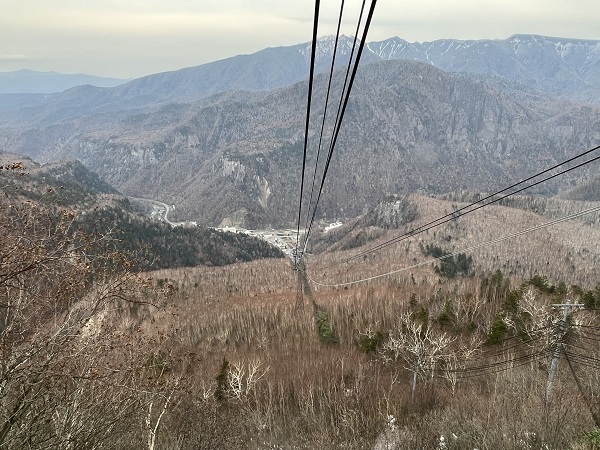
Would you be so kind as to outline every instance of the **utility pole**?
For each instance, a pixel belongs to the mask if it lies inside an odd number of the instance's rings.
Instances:
[[[558,330],[556,333],[556,338],[552,354],[552,358],[549,370],[546,392],[546,403],[550,402],[552,395],[552,390],[553,384],[558,368],[560,356],[563,349],[563,344],[567,329],[567,323],[568,317],[572,309],[581,309],[586,305],[580,304],[571,304],[569,300],[566,300],[566,303],[560,304],[554,304],[551,306],[555,309],[562,309],[563,313],[562,320],[559,321],[558,326]]]

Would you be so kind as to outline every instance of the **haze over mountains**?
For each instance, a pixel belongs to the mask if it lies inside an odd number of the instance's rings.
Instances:
[[[410,192],[438,193],[462,189],[490,191],[504,186],[598,144],[600,140],[600,110],[595,105],[600,96],[600,42],[520,35],[504,40],[459,41],[447,40],[412,44],[397,38],[367,44],[350,102],[319,213],[327,218],[356,216],[389,193]],[[293,222],[297,201],[310,48],[308,43],[289,47],[274,48],[182,70],[147,76],[113,88],[79,86],[58,94],[39,96],[0,95],[0,150],[26,154],[37,160],[78,159],[125,194],[149,197],[179,205],[180,218],[216,225],[224,220],[249,226],[281,225]],[[543,191],[551,195],[584,179],[588,172],[583,170],[544,186]],[[327,71],[333,48],[333,38],[320,39],[317,66],[319,72]],[[338,46],[342,62],[348,62],[352,39],[343,37]],[[315,98],[325,99],[326,77],[317,77]],[[334,81],[334,91],[341,89],[344,71],[340,69]],[[322,109],[314,111],[313,124],[321,119]],[[312,136],[311,145],[316,145],[319,136]]]
[[[589,100],[589,93],[600,87],[600,41],[549,37],[533,35],[516,35],[504,40],[474,40],[470,41],[447,39],[421,43],[410,43],[396,36],[383,41],[367,43],[361,62],[365,64],[383,60],[412,60],[425,62],[447,72],[460,72],[499,77],[539,89],[545,89],[560,95],[569,95]],[[154,101],[191,101],[217,93],[232,90],[268,90],[289,85],[307,78],[310,59],[310,43],[286,47],[268,48],[250,55],[241,55],[194,67],[142,77],[131,82],[119,89],[106,91],[105,98],[110,98],[109,91],[126,98],[144,90],[148,101],[152,96]],[[98,87],[122,85],[126,80],[95,77],[87,75],[64,75],[51,72],[43,73],[23,70],[0,74],[0,93],[18,93],[57,92],[61,86],[92,85]],[[328,72],[335,39],[331,36],[319,39],[316,66],[316,72]],[[352,48],[352,37],[342,36],[339,41],[337,54],[339,65],[347,64]],[[50,82],[56,83],[49,87]]]
[[[130,80],[123,79],[111,78],[82,74],[64,74],[56,72],[42,72],[25,69],[9,72],[0,72],[0,94],[19,94],[54,93],[61,92],[76,86],[88,84],[99,87],[113,87],[125,83]]]

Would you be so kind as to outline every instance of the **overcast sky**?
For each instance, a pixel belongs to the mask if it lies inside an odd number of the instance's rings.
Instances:
[[[0,0],[0,72],[29,68],[35,70],[129,78],[192,66],[269,47],[290,45],[310,41],[314,1],[304,0]],[[518,33],[600,40],[600,0],[419,0],[415,1],[379,0],[369,34],[369,41],[398,36],[409,41],[429,41],[442,38],[471,39],[503,39]],[[319,35],[334,34],[340,0],[322,0]],[[344,33],[352,35],[361,2],[357,0],[346,0]]]

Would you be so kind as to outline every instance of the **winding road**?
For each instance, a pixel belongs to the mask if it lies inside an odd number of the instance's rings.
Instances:
[[[132,197],[128,197],[129,199],[140,202],[145,203],[152,205],[155,209],[163,209],[165,213],[161,215],[163,221],[173,227],[182,226],[191,222],[172,222],[168,219],[168,215],[171,208],[170,206],[162,202],[154,200],[141,198]]]

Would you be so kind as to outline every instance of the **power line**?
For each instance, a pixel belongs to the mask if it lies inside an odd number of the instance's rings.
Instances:
[[[565,351],[565,357],[569,366],[571,372],[573,376],[579,391],[584,400],[593,419],[596,425],[596,427],[600,427],[600,417],[596,414],[592,405],[589,398],[584,391],[579,378],[575,371],[568,354]]]
[[[548,352],[547,350],[542,350],[535,352],[526,354],[516,357],[499,361],[484,365],[472,367],[464,367],[451,369],[440,367],[427,367],[423,369],[445,374],[454,374],[459,378],[467,378],[491,374],[528,364],[541,359],[547,356]]]
[[[541,331],[545,332],[527,341],[522,340],[521,336],[511,336],[502,340],[499,344],[506,342],[513,339],[521,339],[521,341],[506,347],[496,348],[483,351],[478,357],[471,360],[471,362],[484,361],[499,357],[522,347],[531,348],[533,344],[540,340],[548,334],[548,330],[552,328],[550,326],[546,326],[531,331],[531,333]],[[490,364],[495,366],[498,362]],[[508,361],[507,359],[502,361]]]
[[[347,88],[354,55],[356,48],[357,39],[362,21],[364,10],[366,4],[366,0],[363,0],[362,3],[356,28],[354,35],[352,47],[349,58],[349,61],[346,70],[343,86],[341,90],[340,99],[338,104],[338,108],[336,116],[336,119],[334,123],[333,130],[337,129],[338,125],[341,120],[341,114],[344,96]],[[329,148],[332,148],[333,144],[334,137],[334,133],[332,133]]]
[[[572,326],[575,328],[579,328],[586,332],[586,333],[590,333],[591,335],[595,335],[594,332],[599,331],[600,331],[600,327],[599,326],[580,324],[573,324]],[[593,308],[585,307],[586,312],[587,311],[597,311],[597,309]],[[589,330],[591,331],[586,331]]]
[[[469,366],[465,365],[462,367],[449,368],[442,365],[436,365],[420,366],[424,370],[434,371],[439,373],[456,374],[471,374],[481,372],[489,372],[490,370],[493,372],[500,370],[502,367],[528,360],[528,359],[540,357],[547,354],[547,350],[543,349],[535,352],[500,360],[477,366]],[[478,358],[472,362],[493,359],[492,357],[487,357],[485,358]],[[441,360],[444,362],[448,365],[448,362]]]
[[[487,360],[495,358],[524,346],[531,348],[533,343],[539,340],[548,334],[548,330],[551,330],[552,326],[545,326],[527,331],[528,334],[538,334],[534,337],[528,340],[524,340],[521,336],[515,335],[504,338],[498,344],[494,344],[494,347],[487,350],[480,350],[481,352],[477,358],[472,358],[471,361],[474,362]],[[452,356],[457,356],[456,351],[448,354],[436,354],[435,359],[442,359]],[[497,347],[513,339],[519,339],[520,341],[505,347]],[[543,331],[542,335],[537,333]]]
[[[576,336],[581,339],[588,340],[586,341],[600,342],[600,335],[595,333],[591,333],[587,331],[581,331],[580,329],[580,331],[576,333]]]
[[[345,73],[344,82],[340,94],[336,116],[333,128],[334,131],[341,119],[341,112],[344,96],[348,83],[356,46],[357,39],[362,21],[366,0],[363,0],[362,2],[355,32],[349,58]],[[321,136],[318,149],[312,187],[311,188],[311,192],[309,206],[309,211],[307,215],[306,229],[308,230],[310,213],[310,208],[312,202],[316,180],[316,175],[321,147],[321,139],[323,135],[325,120],[325,115],[327,110],[328,102],[326,102],[325,109],[321,131]],[[331,87],[333,72],[333,60],[332,63],[332,69],[329,80],[329,85]],[[336,38],[335,50],[337,51],[337,39],[339,35],[339,23]],[[331,140],[329,146],[330,149],[333,144],[333,139],[334,135],[332,132]],[[329,96],[329,86],[328,88],[328,94],[327,99]],[[335,59],[335,51],[334,52],[334,61]],[[341,11],[340,13],[340,20],[341,18]],[[305,241],[305,248],[307,244]]]
[[[353,40],[351,51],[345,73],[344,82],[340,94],[336,116],[336,118],[332,129],[335,130],[340,122],[341,118],[341,112],[345,93],[347,88],[356,46],[357,39],[362,21],[366,0],[363,0],[361,7]],[[312,201],[316,177],[313,177],[313,184],[311,190],[310,202],[309,205],[312,205]],[[321,141],[319,141],[319,150],[317,154],[317,160],[315,168],[315,176],[319,159],[319,154],[321,147]],[[329,148],[330,150],[333,145],[334,133],[332,133]],[[309,226],[309,221],[310,211],[307,215],[306,230]],[[325,120],[324,116],[321,134],[322,137]],[[331,72],[329,82],[331,85],[332,78],[332,74]],[[305,241],[305,248],[308,242]],[[338,36],[339,34],[339,25],[338,27]],[[337,48],[337,39],[336,41],[336,50]]]
[[[528,365],[538,361],[540,361],[547,357],[547,353],[540,352],[529,356],[523,360],[517,361],[508,361],[509,365],[497,367],[492,369],[481,372],[464,373],[462,374],[458,373],[457,376],[458,379],[465,379],[483,376],[496,374],[504,371],[513,369]]]
[[[533,330],[528,333],[534,333],[538,331],[545,330],[543,333],[533,338],[528,341],[521,341],[506,347],[496,348],[488,350],[487,353],[483,352],[482,353],[479,359],[487,359],[500,356],[505,353],[516,349],[521,347],[525,345],[530,346],[542,338],[548,335],[548,331],[546,331],[551,327],[545,327],[537,330]],[[522,339],[518,336],[510,336],[512,337],[505,338],[502,342],[517,338]]]
[[[352,71],[343,105],[341,110],[339,122],[336,125],[333,136],[332,144],[330,147],[319,189],[309,226],[306,232],[306,235],[304,249],[305,250],[316,215],[318,204],[320,200],[324,184],[334,150],[341,127],[342,122],[347,106],[362,54],[373,15],[377,0],[372,0],[365,24],[365,25],[354,65]]]
[[[341,287],[369,281],[398,273],[419,267],[441,260],[456,256],[460,253],[464,253],[484,247],[510,239],[572,219],[598,211],[600,211],[600,206],[597,206],[557,219],[514,233],[479,244],[435,258],[430,259],[422,262],[385,273],[348,282],[333,284],[320,283],[309,276],[310,281],[319,286],[326,287]]]
[[[600,363],[596,362],[592,362],[588,361],[585,359],[579,358],[581,357],[573,354],[574,353],[569,352],[565,352],[566,356],[568,353],[568,357],[578,364],[588,368],[599,369],[600,369]]]
[[[310,115],[313,83],[317,38],[320,4],[320,0],[315,0],[315,7],[311,53],[310,72],[309,76],[308,91],[307,110],[305,128],[305,134],[303,154],[300,194],[298,216],[298,224],[296,246],[296,254],[298,254],[301,216],[303,192],[304,192],[304,188],[305,170],[307,157],[308,135],[310,119]]]
[[[600,342],[600,335],[587,333],[579,333],[578,336],[584,339]]]
[[[553,175],[519,189],[515,191],[494,199],[495,196],[529,181],[553,170],[600,149],[600,146],[597,146],[525,179],[463,207],[410,231],[359,253],[342,261],[349,262],[360,257],[382,249],[388,246],[406,239],[448,222],[456,219],[458,215],[465,215],[475,211],[491,204],[496,203],[508,197],[540,184],[568,172],[600,159],[599,156]],[[480,205],[465,212],[461,212],[476,205]],[[480,203],[493,199],[485,204]]]
[[[583,360],[600,364],[600,358],[597,358],[593,356],[586,355],[569,350],[570,354]],[[571,345],[567,345],[567,347],[571,347],[581,351],[590,351],[587,349],[576,346]]]
[[[500,353],[505,353],[511,350],[526,344],[530,344],[541,339],[553,327],[549,325],[531,331],[544,331],[544,334],[540,334],[535,338],[528,342],[520,342],[507,348],[498,349],[499,352],[494,355],[483,355],[470,361],[470,365],[463,364],[462,366],[448,367],[449,362],[442,359],[445,356],[435,355],[436,357],[441,358],[441,363],[431,365],[419,365],[420,371],[446,376],[454,375],[458,379],[465,379],[495,374],[534,363],[547,357],[550,351],[550,348],[544,348],[508,358],[504,358],[496,361],[475,365],[480,361],[488,360],[499,357]],[[580,349],[582,348],[568,344],[564,352],[567,358],[583,366],[598,369],[600,368],[600,359],[584,355],[568,350],[569,346]],[[505,341],[519,337],[513,336],[503,340]],[[571,362],[569,361],[572,370]]]
[[[322,121],[321,125],[321,129],[317,151],[316,161],[314,170],[309,202],[309,207],[307,211],[306,224],[305,229],[308,229],[308,225],[310,214],[310,208],[312,204],[314,190],[316,181],[316,177],[320,155],[328,108],[332,82],[337,52],[338,43],[342,20],[344,7],[344,0],[342,0],[341,3],[335,39],[328,84]],[[348,67],[350,67],[350,60]]]

